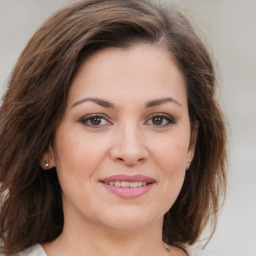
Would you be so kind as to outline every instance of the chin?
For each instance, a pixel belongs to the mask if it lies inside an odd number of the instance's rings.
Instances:
[[[122,231],[133,231],[143,229],[147,227],[152,225],[155,222],[159,222],[159,219],[163,220],[163,217],[159,216],[153,216],[152,214],[148,213],[148,214],[142,211],[137,210],[139,209],[133,210],[135,209],[131,210],[130,211],[127,209],[123,211],[113,212],[109,214],[105,214],[103,221],[104,226],[108,227],[113,230]]]

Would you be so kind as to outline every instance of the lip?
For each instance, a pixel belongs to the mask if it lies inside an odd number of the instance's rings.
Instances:
[[[107,190],[120,197],[127,198],[135,198],[141,196],[146,193],[150,191],[153,186],[156,182],[156,180],[150,177],[142,175],[131,175],[133,176],[127,175],[113,175],[100,180],[102,184]],[[134,182],[145,182],[148,184],[147,185],[136,187],[120,187],[112,185],[106,184],[109,182],[117,182],[115,181]]]
[[[142,175],[113,175],[100,180],[102,182],[120,181],[133,182],[137,182],[142,181],[140,182],[155,183],[156,181],[156,180],[150,177]]]

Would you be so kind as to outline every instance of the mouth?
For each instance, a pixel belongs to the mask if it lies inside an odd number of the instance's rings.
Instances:
[[[105,184],[112,186],[118,187],[129,188],[135,188],[145,186],[149,184],[150,184],[150,183],[139,181],[140,182],[135,182],[119,181],[111,181],[109,182],[105,182]]]
[[[128,175],[115,175],[106,178],[100,181],[107,190],[119,196],[119,197],[130,198],[138,197],[150,191],[152,187],[156,181],[155,179],[142,175],[126,176]]]

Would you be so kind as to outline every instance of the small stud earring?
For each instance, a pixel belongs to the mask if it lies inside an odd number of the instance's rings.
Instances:
[[[166,244],[165,247],[166,251],[170,251],[170,245]]]
[[[46,160],[45,163],[46,168],[50,167],[49,166],[49,160]]]

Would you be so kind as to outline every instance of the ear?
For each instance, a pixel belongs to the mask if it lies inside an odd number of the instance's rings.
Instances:
[[[189,168],[194,157],[196,145],[198,134],[199,127],[200,125],[199,121],[196,121],[194,125],[193,129],[191,133],[190,143],[187,155],[187,158],[186,169],[190,169]]]
[[[40,162],[40,166],[45,170],[51,169],[51,168],[55,167],[55,162],[54,157],[53,150],[52,146],[49,146],[47,150],[45,152],[41,158]]]

